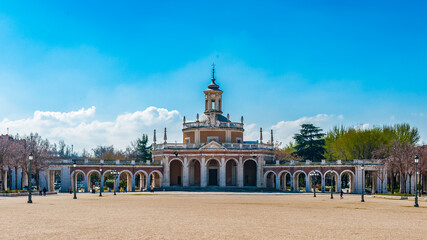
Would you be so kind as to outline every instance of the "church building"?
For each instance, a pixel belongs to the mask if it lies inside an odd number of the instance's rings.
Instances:
[[[273,135],[268,143],[262,142],[262,130],[259,141],[245,141],[243,115],[239,122],[231,122],[229,114],[223,116],[223,105],[222,96],[223,92],[215,81],[215,69],[213,69],[211,82],[204,92],[204,113],[201,117],[198,113],[195,121],[187,121],[184,116],[183,123],[183,143],[168,143],[166,128],[164,134],[164,143],[156,143],[156,135],[154,139],[153,150],[153,163],[163,165],[163,187],[189,187],[193,186],[204,187],[212,186],[227,187],[233,186],[238,187],[262,187],[263,166],[265,161],[272,161],[274,156]]]

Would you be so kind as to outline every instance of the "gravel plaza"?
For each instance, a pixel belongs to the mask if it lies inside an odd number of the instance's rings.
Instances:
[[[33,204],[26,204],[26,197],[0,197],[0,206],[2,230],[0,234],[0,239],[425,239],[427,227],[427,203],[425,198],[420,199],[420,208],[413,208],[413,199],[401,200],[367,197],[365,203],[360,203],[360,195],[345,195],[343,200],[336,194],[332,200],[329,194],[317,194],[316,198],[309,194],[259,193],[187,192],[158,192],[153,193],[119,193],[115,196],[111,193],[104,193],[103,197],[90,193],[78,194],[78,200],[73,200],[71,194],[61,194],[42,197],[33,196]]]

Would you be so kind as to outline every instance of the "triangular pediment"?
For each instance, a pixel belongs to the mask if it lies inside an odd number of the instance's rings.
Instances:
[[[226,148],[217,142],[216,141],[212,141],[210,142],[199,149],[200,150],[221,150],[226,149]]]

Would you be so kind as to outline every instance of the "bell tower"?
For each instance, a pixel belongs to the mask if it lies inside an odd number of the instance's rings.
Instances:
[[[205,114],[208,115],[218,114],[222,114],[222,95],[223,91],[219,89],[219,85],[216,84],[215,81],[216,80],[214,75],[215,73],[215,66],[216,65],[212,64],[212,75],[211,84],[209,84],[207,89],[204,91],[205,95]]]

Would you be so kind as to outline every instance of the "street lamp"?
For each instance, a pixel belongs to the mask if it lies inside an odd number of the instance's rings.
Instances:
[[[111,174],[113,175],[114,179],[114,195],[116,195],[116,186],[118,173],[116,169],[114,169]]]
[[[100,163],[100,189],[99,196],[102,197],[103,184],[101,183],[103,183],[102,178],[102,172],[103,170],[102,163]]]
[[[29,155],[28,160],[29,158],[29,166],[28,187],[28,199],[27,203],[32,203],[32,201],[31,197],[32,197],[31,193],[32,189],[31,182],[31,171],[32,161],[34,157],[32,151]]]
[[[415,202],[414,207],[419,207],[418,202],[418,190],[417,181],[418,183],[417,174],[417,166],[419,161],[419,157],[417,155],[414,157],[415,165]]]
[[[364,165],[363,163],[361,167],[362,173],[362,189],[361,202],[365,202],[364,197],[365,187],[364,176],[365,178],[364,173]]]
[[[331,180],[331,199],[333,199],[333,188],[334,184],[333,183],[334,179],[334,175],[332,169],[331,171],[331,177],[332,175]]]
[[[77,192],[77,175],[75,169],[76,171],[76,167],[77,165],[76,160],[73,159],[72,161],[73,163],[73,170],[74,174],[73,178],[74,182],[73,191],[74,189],[73,193],[74,193],[73,199],[77,199],[76,190]]]
[[[316,197],[316,188],[315,186],[316,182],[316,178],[315,178],[312,180],[313,194],[314,194],[313,197]],[[311,177],[316,177],[318,176],[318,173],[317,172],[313,172],[311,175]]]

